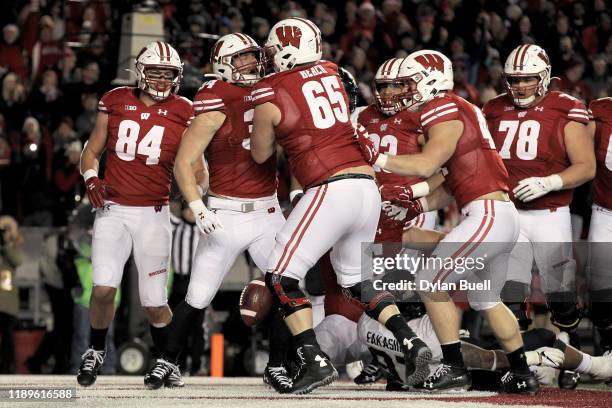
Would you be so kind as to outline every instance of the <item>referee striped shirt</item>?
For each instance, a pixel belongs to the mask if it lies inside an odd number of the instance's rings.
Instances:
[[[173,228],[172,252],[171,257],[175,275],[186,276],[190,276],[193,263],[193,259],[199,240],[199,231],[195,223],[190,223],[180,217],[171,215],[171,221]]]

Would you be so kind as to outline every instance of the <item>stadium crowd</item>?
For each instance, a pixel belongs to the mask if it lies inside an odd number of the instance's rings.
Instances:
[[[548,50],[554,75],[560,79],[552,85],[586,101],[612,93],[612,79],[609,75],[612,61],[612,24],[609,6],[604,0],[582,1],[508,1],[398,0],[337,2],[335,6],[318,1],[188,0],[159,0],[157,5],[164,15],[167,41],[175,45],[185,63],[182,93],[190,98],[200,85],[204,73],[210,72],[209,55],[213,41],[200,34],[222,35],[236,31],[250,33],[262,45],[271,25],[281,19],[292,16],[307,17],[320,26],[323,34],[323,58],[337,62],[354,73],[359,82],[361,103],[372,102],[371,83],[376,67],[388,57],[403,57],[420,48],[437,49],[450,56],[455,67],[455,91],[479,106],[502,91],[501,75],[503,59],[519,43],[536,43]],[[4,10],[0,19],[2,38],[0,46],[0,171],[2,175],[1,213],[15,216],[22,226],[61,226],[83,194],[83,184],[76,166],[80,152],[94,124],[97,100],[111,85],[116,69],[121,14],[140,2],[17,0]]]

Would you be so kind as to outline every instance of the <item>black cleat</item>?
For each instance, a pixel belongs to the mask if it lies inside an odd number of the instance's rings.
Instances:
[[[457,367],[442,362],[436,369],[433,374],[428,377],[421,383],[414,386],[414,390],[430,392],[441,391],[463,392],[468,390],[471,386],[471,377],[468,371],[465,367]]]
[[[394,375],[390,373],[387,377],[387,383],[385,389],[386,391],[395,392],[406,392],[410,391],[410,388]]]
[[[292,379],[292,383],[291,387],[284,389],[281,393],[302,394],[308,394],[316,388],[330,384],[338,378],[338,374],[331,362],[320,349],[317,345],[303,345],[297,349],[297,353],[299,360],[299,364],[297,372]]]
[[[568,370],[561,370],[558,377],[558,385],[560,389],[575,390],[579,382],[580,378],[580,374],[574,371]]]
[[[531,372],[525,374],[509,371],[501,378],[501,383],[500,392],[510,394],[521,394],[536,395],[539,390],[539,385],[535,375]]]
[[[185,384],[182,378],[182,375],[178,366],[175,366],[175,368],[166,379],[164,383],[164,386],[168,388],[181,388],[185,386]]]
[[[180,376],[180,372],[178,366],[162,358],[158,358],[156,362],[149,372],[145,374],[144,381],[145,386],[149,389],[158,389],[165,385],[170,381],[171,381],[170,376],[175,374],[178,370]]]
[[[406,369],[405,376],[405,385],[412,386],[418,384],[423,383],[429,374],[429,364],[432,359],[432,353],[428,346],[418,337],[414,337],[410,339],[404,339],[402,346],[405,359],[405,365]]]
[[[287,390],[291,388],[292,384],[292,379],[289,375],[284,365],[276,366],[271,366],[268,364],[264,371],[263,378],[263,382],[271,387],[275,390],[280,393],[287,392]]]
[[[85,387],[90,386],[95,383],[99,371],[104,361],[105,351],[95,350],[93,348],[89,348],[82,356],[81,364],[77,373],[77,380],[80,385]]]
[[[369,385],[375,383],[379,380],[384,377],[384,372],[375,359],[374,358],[371,362],[366,365],[362,371],[358,376],[354,378],[354,382],[358,385]]]

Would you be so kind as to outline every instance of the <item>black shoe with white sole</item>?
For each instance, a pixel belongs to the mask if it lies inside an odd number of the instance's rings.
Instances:
[[[436,369],[433,374],[428,377],[421,383],[414,386],[414,390],[428,392],[443,391],[460,392],[467,391],[471,386],[471,377],[468,371],[465,367],[458,367],[447,364],[443,362]]]
[[[410,339],[404,339],[402,346],[405,359],[405,365],[406,369],[405,374],[405,384],[411,386],[422,383],[429,376],[429,365],[432,359],[432,353],[429,347],[418,337],[414,337]]]
[[[144,381],[145,386],[149,389],[158,389],[167,384],[171,379],[169,378],[173,375],[176,375],[177,370],[180,373],[178,366],[162,358],[158,358],[156,362],[149,372],[145,374]]]
[[[93,348],[89,348],[82,356],[81,364],[77,373],[77,380],[80,385],[86,387],[95,383],[99,371],[103,364],[105,356],[105,350],[94,350]]]
[[[168,388],[180,388],[185,386],[179,366],[175,366],[175,369],[169,374],[164,383],[164,386]]]
[[[383,370],[374,358],[371,362],[366,365],[362,371],[358,376],[354,378],[354,382],[358,385],[367,385],[375,383],[382,378],[383,378],[384,374]]]
[[[264,383],[270,386],[275,390],[281,394],[292,386],[292,379],[284,365],[272,366],[268,364],[264,370],[263,379]]]
[[[299,364],[297,372],[292,379],[292,385],[280,392],[295,394],[307,394],[319,387],[330,384],[338,378],[338,374],[331,362],[318,346],[314,345],[302,345],[297,350],[297,354],[299,359],[298,364]]]
[[[520,373],[509,371],[501,378],[501,387],[500,391],[503,393],[536,395],[539,390],[539,385],[535,376],[532,372],[526,373]]]

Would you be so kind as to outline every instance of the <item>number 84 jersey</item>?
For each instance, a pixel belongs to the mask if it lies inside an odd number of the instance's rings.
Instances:
[[[163,101],[147,107],[137,96],[137,89],[132,87],[118,87],[104,94],[98,105],[98,111],[108,114],[107,141],[106,147],[107,155],[104,181],[118,194],[110,199],[119,204],[131,206],[150,206],[163,205],[168,204],[175,157],[184,131],[189,125],[193,116],[192,103],[187,99],[173,94]]]
[[[483,108],[492,137],[509,174],[510,190],[514,189],[520,180],[531,177],[542,177],[561,172],[571,164],[565,148],[565,127],[569,121],[576,121],[584,124],[588,124],[588,114],[584,103],[570,95],[552,90],[537,103],[528,108],[521,109],[514,106],[510,97],[506,94],[500,95],[485,104]],[[572,190],[553,191],[540,198],[526,203],[513,199],[517,208],[526,210],[533,209],[546,209],[568,206],[572,199]]]

